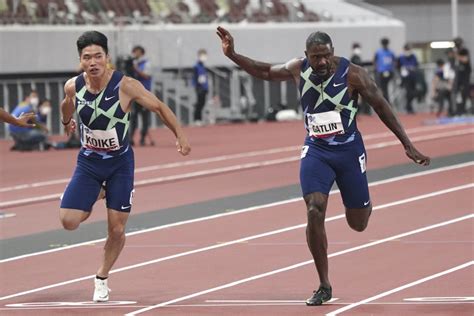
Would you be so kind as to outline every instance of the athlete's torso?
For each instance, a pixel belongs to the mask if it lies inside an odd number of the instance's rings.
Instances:
[[[119,98],[120,83],[123,77],[122,72],[114,71],[110,80],[105,89],[98,94],[93,94],[88,91],[85,82],[84,73],[78,76],[75,81],[76,91],[76,95],[75,106],[80,119],[80,128],[82,148],[80,154],[93,158],[104,159],[115,157],[121,155],[129,150],[129,139],[127,134],[129,125],[129,113],[125,113],[122,109]]]
[[[335,73],[331,77],[324,81],[311,71],[312,69],[306,57],[303,61],[301,69],[299,87],[301,99],[300,102],[304,113],[305,127],[309,136],[313,141],[331,145],[336,145],[351,142],[358,134],[356,120],[356,116],[358,109],[357,98],[357,94],[350,95],[348,89],[348,75],[350,63],[347,59],[341,57]]]

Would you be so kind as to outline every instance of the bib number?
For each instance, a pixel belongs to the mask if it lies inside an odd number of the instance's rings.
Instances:
[[[85,148],[97,151],[111,151],[118,150],[120,147],[117,133],[115,128],[106,131],[102,130],[93,130],[83,125],[82,132],[82,146]]]
[[[331,111],[327,112],[312,114],[307,114],[309,131],[309,135],[318,138],[324,138],[339,134],[343,134],[344,130],[341,118],[340,113],[335,111]]]

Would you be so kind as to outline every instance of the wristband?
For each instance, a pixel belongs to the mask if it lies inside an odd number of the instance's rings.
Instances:
[[[72,118],[72,116],[67,122],[63,122],[62,118],[61,121],[61,123],[65,126],[69,124],[71,122]]]

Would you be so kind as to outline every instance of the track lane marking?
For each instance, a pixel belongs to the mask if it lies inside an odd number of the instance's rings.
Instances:
[[[110,274],[126,271],[137,268],[140,268],[149,265],[182,257],[228,246],[260,238],[278,234],[297,229],[306,227],[306,223],[296,225],[255,235],[249,236],[226,242],[192,250],[135,264],[112,270]],[[465,185],[454,187],[417,196],[380,205],[373,208],[374,211],[412,202],[458,191],[468,189],[474,187],[473,182]],[[34,293],[49,289],[74,283],[94,278],[96,274],[94,274],[45,286],[0,297],[0,301],[12,298]],[[328,222],[344,218],[345,218],[345,213],[325,219]],[[380,241],[374,241],[368,244],[376,244]]]
[[[199,171],[162,177],[158,177],[142,180],[135,181],[134,186],[139,187],[147,185],[162,183],[199,177],[238,171],[262,167],[277,165],[296,161],[300,160],[300,154],[296,154],[291,157],[241,164],[218,168],[210,169],[206,169]],[[0,208],[15,207],[27,204],[44,202],[59,199],[63,192],[58,193],[43,195],[27,198],[0,202]],[[463,131],[435,134],[412,138],[412,142],[416,142],[427,141],[442,138],[449,138],[474,133],[474,129],[469,129],[465,131]],[[394,140],[365,146],[366,150],[379,149],[400,145],[399,140]]]
[[[203,217],[184,221],[177,222],[170,224],[158,226],[134,232],[130,232],[126,234],[127,237],[155,231],[177,226],[215,219],[220,217],[236,215],[237,214],[249,212],[261,209],[302,201],[302,197],[300,197],[249,207],[239,210]],[[409,174],[372,182],[369,182],[369,187],[373,187],[389,183],[410,179],[442,172],[450,171],[461,168],[473,166],[474,162],[467,162],[458,164]],[[11,261],[28,258],[34,256],[52,253],[101,242],[105,241],[105,238],[102,238],[93,240],[62,247],[27,254],[0,260],[0,264]],[[339,190],[331,190],[329,194],[331,195],[339,192]]]
[[[232,287],[245,283],[263,278],[280,273],[296,269],[309,264],[314,264],[313,259],[305,261],[299,263],[246,278],[231,282],[222,285],[197,292],[184,296],[144,308],[125,314],[127,316],[133,316],[152,310],[186,300]],[[328,258],[332,258],[338,256],[374,246],[405,237],[452,224],[474,218],[474,214],[469,214],[464,216],[455,218],[450,220],[427,226],[389,237],[379,240],[336,252],[328,255]]]
[[[474,264],[474,261],[470,261],[465,263],[451,268],[438,273],[434,274],[428,276],[387,291],[352,304],[346,306],[326,314],[326,316],[335,316],[366,303],[368,303],[378,299],[392,294],[406,289],[434,279],[448,274],[459,270],[464,269]]]
[[[302,147],[299,145],[292,146],[288,146],[258,151],[253,151],[219,156],[185,161],[181,162],[168,163],[136,168],[134,173],[140,173],[158,170],[203,164],[243,158],[287,152],[296,151]],[[70,178],[61,178],[63,179],[58,179],[22,184],[0,188],[0,193],[18,190],[27,189],[60,184],[67,184],[70,180]],[[406,132],[410,134],[427,131],[430,131],[442,129],[446,129],[453,126],[443,125],[437,126],[430,126],[407,129]],[[368,134],[362,138],[367,140],[395,136],[390,132],[381,132],[383,133]],[[463,124],[460,126],[469,126],[469,124]]]

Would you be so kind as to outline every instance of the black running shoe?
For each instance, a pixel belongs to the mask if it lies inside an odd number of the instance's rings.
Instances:
[[[309,306],[317,306],[321,305],[325,302],[329,301],[332,297],[332,288],[327,288],[321,287],[316,291],[314,291],[312,297],[308,298],[306,301],[306,305]]]

